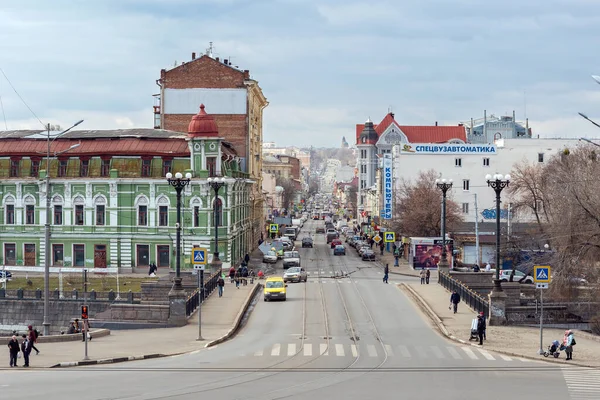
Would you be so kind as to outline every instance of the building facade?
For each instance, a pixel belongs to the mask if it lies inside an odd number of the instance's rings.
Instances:
[[[171,131],[186,132],[190,118],[197,112],[198,105],[202,103],[210,106],[211,113],[219,127],[223,139],[232,145],[237,155],[241,171],[249,174],[250,178],[257,182],[251,194],[252,209],[250,216],[252,223],[252,234],[249,239],[249,247],[256,246],[261,234],[263,208],[261,190],[262,169],[263,111],[268,103],[257,81],[251,78],[249,70],[241,70],[226,59],[214,58],[210,49],[205,54],[196,59],[196,54],[192,52],[192,60],[168,70],[162,69],[157,83],[161,91],[156,97],[157,104],[154,108],[155,118],[155,127]]]
[[[51,265],[94,268],[117,267],[125,273],[135,267],[145,267],[154,262],[159,267],[175,267],[176,221],[176,194],[165,178],[166,173],[191,173],[193,177],[182,193],[182,266],[190,266],[190,251],[195,245],[215,251],[215,228],[219,237],[218,247],[224,267],[236,263],[249,251],[248,242],[252,233],[250,192],[255,182],[241,169],[235,149],[220,137],[213,118],[206,114],[202,105],[200,113],[193,118],[187,134],[168,130],[137,129],[96,131],[72,131],[58,137],[50,133],[35,131],[14,131],[0,132],[0,265],[44,266],[46,251],[50,252]],[[227,180],[217,199],[207,183],[209,176],[223,176]],[[45,248],[46,199],[50,199],[50,248]],[[46,186],[46,162],[49,166],[50,186]],[[48,141],[50,144],[50,158],[46,158]]]

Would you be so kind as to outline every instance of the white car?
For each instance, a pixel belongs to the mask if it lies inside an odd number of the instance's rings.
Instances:
[[[534,279],[531,275],[527,275],[522,272],[518,270],[515,270],[515,273],[513,278],[513,282],[518,282],[524,277],[523,283],[533,284],[534,283]],[[501,270],[500,273],[500,280],[503,282],[507,282],[510,280],[510,276],[512,272],[512,270],[508,269],[510,270]]]
[[[265,254],[263,256],[263,262],[266,263],[276,263],[278,259],[276,252],[271,250],[272,251],[269,251]]]

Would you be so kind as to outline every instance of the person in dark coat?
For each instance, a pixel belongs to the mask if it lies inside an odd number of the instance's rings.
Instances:
[[[430,269],[426,269],[425,280],[427,285],[428,284],[429,284],[431,272]]]
[[[23,334],[22,337],[23,340],[21,344],[21,350],[23,354],[24,362],[24,367],[29,367],[29,357],[31,350],[31,348],[29,344],[28,345],[27,335]]]
[[[35,347],[35,344],[37,340],[37,330],[34,330],[32,325],[28,325],[28,344],[30,348],[30,353],[32,349],[36,351],[36,355],[39,354],[39,350]]]
[[[250,260],[250,257],[248,253],[247,252],[244,258],[244,262],[245,260],[246,265],[248,265]]]
[[[482,312],[478,315],[477,326],[477,331],[479,339],[479,345],[483,345],[483,339],[484,333],[486,329],[486,321],[484,316]]]
[[[460,303],[460,295],[455,291],[454,290],[450,298],[451,307],[452,307],[455,314],[457,313],[458,304]]]
[[[10,367],[17,367],[17,364],[18,354],[20,350],[19,343],[16,336],[14,334],[11,339],[8,343],[9,352],[10,360],[10,364],[9,362]]]
[[[225,282],[223,278],[221,277],[220,276],[217,282],[218,289],[218,293],[219,297],[222,297],[223,293],[224,285],[225,287]]]
[[[389,273],[389,264],[386,264],[384,271],[383,282],[387,284],[388,283]]]

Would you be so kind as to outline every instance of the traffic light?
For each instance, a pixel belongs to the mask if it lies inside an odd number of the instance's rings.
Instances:
[[[81,305],[81,317],[83,320],[87,320],[88,318],[88,307],[87,305],[83,305],[82,307]]]

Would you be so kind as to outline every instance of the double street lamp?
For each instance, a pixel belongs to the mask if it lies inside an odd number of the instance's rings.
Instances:
[[[214,191],[213,213],[214,221],[215,243],[215,247],[213,260],[213,264],[216,266],[221,263],[219,258],[218,239],[218,228],[220,224],[219,217],[220,212],[222,216],[222,206],[218,210],[218,195],[220,188],[224,186],[226,182],[225,177],[215,177],[213,178],[208,178],[207,181],[210,186]]]
[[[173,176],[172,172],[166,174],[167,181],[171,186],[175,188],[177,201],[176,202],[177,215],[176,222],[176,274],[172,291],[182,291],[182,280],[180,275],[181,263],[181,194],[184,188],[189,185],[192,177],[191,173],[187,172],[184,179],[182,173],[178,172]]]
[[[436,179],[436,187],[442,191],[442,218],[441,225],[442,247],[442,255],[441,260],[439,266],[443,268],[448,268],[447,254],[446,243],[446,209],[447,191],[451,189],[453,185],[452,179],[447,179],[444,178],[440,179]]]
[[[508,187],[511,178],[510,175],[494,174],[496,175],[487,174],[485,178],[489,187],[493,188],[496,194],[496,263],[495,267],[496,271],[496,276],[494,280],[494,290],[500,292],[502,291],[500,276],[500,203],[501,193],[504,188]]]
[[[51,125],[47,123],[47,141],[46,164],[46,174],[45,178],[46,194],[46,212],[45,231],[44,244],[45,248],[44,281],[44,313],[42,325],[43,327],[43,335],[46,336],[50,335],[49,308],[49,302],[50,292],[49,288],[50,274],[50,221],[51,196],[50,185],[50,151],[51,145],[55,140],[83,122],[83,120],[80,120],[67,129],[51,137]],[[79,143],[71,146],[67,149],[59,152],[55,152],[54,156],[62,154],[80,146]]]

